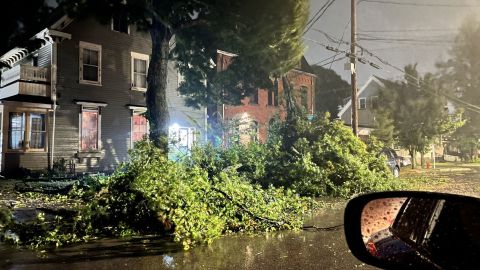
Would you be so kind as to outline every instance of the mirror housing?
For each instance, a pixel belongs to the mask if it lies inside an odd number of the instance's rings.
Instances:
[[[480,263],[480,199],[476,198],[457,195],[427,192],[399,191],[397,192],[384,192],[361,195],[349,201],[346,207],[344,217],[344,226],[347,243],[354,256],[368,264],[386,269],[476,269]]]

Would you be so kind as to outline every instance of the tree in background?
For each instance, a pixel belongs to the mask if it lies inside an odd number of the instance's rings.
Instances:
[[[439,94],[442,90],[439,86],[438,80],[431,74],[420,77],[416,69],[416,65],[407,65],[405,68],[405,75],[404,80],[393,82],[385,81],[385,88],[380,91],[379,100],[379,121],[382,121],[383,129],[377,130],[377,134],[385,135],[383,139],[380,135],[380,138],[388,142],[393,137],[398,143],[401,146],[408,150],[412,159],[412,168],[416,167],[416,154],[420,153],[422,157],[422,166],[423,164],[423,155],[428,151],[430,146],[438,136],[451,133],[456,129],[463,124],[457,115],[450,115],[446,107],[446,100]],[[393,132],[391,130],[393,125]]]
[[[321,113],[329,112],[332,118],[337,118],[339,107],[344,105],[344,99],[351,97],[351,89],[350,84],[341,78],[335,71],[319,66],[314,65],[312,68],[314,73],[317,77],[317,82],[315,86],[315,108],[316,112]]]
[[[374,109],[375,113],[375,127],[371,134],[373,136],[385,145],[388,146],[392,146],[395,141],[395,128],[394,121],[391,116],[389,109],[383,107],[379,107],[376,109]]]
[[[451,94],[469,103],[480,106],[480,52],[478,49],[478,42],[480,39],[480,21],[472,17],[465,21],[460,30],[450,51],[450,58],[446,61],[438,64],[437,66],[440,70],[441,77],[443,84],[451,90]],[[465,159],[473,159],[477,158],[480,145],[480,113],[469,110],[465,110],[464,117],[466,121],[465,125],[459,128],[452,136],[453,146],[458,149]]]
[[[308,16],[308,1],[290,1],[276,0],[272,1],[230,1],[228,5],[218,3],[218,15],[207,24],[198,24],[178,32],[176,36],[176,42],[172,54],[185,80],[180,84],[179,91],[184,97],[188,106],[197,107],[204,106],[209,108],[209,135],[213,142],[221,133],[223,119],[215,113],[221,104],[239,105],[242,99],[253,95],[259,88],[272,89],[274,79],[278,80],[288,71],[297,65],[303,53],[303,44],[300,38]],[[215,67],[218,49],[235,54],[228,60],[227,66]]]

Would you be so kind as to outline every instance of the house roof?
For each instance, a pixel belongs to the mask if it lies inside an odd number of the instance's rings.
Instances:
[[[294,70],[296,70],[308,73],[314,75],[314,71],[313,70],[309,64],[304,56],[302,56],[297,67],[294,68]]]
[[[40,40],[43,46],[47,42],[52,42],[52,38],[53,34],[64,34],[60,32],[74,20],[65,15],[62,10],[62,12],[56,10],[44,24],[39,25],[38,29],[36,29],[30,33],[31,37],[23,42],[25,46],[21,45],[14,48],[6,52],[0,56],[0,61],[8,66],[12,66],[16,62],[24,58],[29,53],[28,44],[29,42],[36,41]],[[45,29],[45,25],[50,26]]]
[[[380,78],[373,75],[372,75],[362,87],[359,91],[358,93],[358,97],[359,96],[367,89],[368,85],[374,82],[375,83],[376,83],[382,87],[386,86],[385,85],[382,81],[384,80]],[[338,117],[341,118],[346,111],[351,107],[351,97],[350,99],[342,108],[338,114]]]

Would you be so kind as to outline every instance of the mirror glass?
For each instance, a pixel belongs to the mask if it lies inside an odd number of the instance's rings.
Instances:
[[[370,255],[380,260],[390,262],[398,267],[399,265],[412,266],[428,269],[473,269],[472,266],[478,267],[480,263],[480,207],[479,203],[457,200],[424,198],[420,197],[399,197],[397,198],[386,198],[370,200],[364,207],[361,216],[361,232],[365,247]]]

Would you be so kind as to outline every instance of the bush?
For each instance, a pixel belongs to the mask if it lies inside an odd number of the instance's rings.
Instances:
[[[228,148],[216,148],[212,146],[198,147],[194,149],[191,156],[184,161],[189,166],[198,166],[208,172],[209,176],[216,175],[220,172],[227,169],[235,169],[238,174],[254,183],[258,183],[266,188],[271,185],[293,189],[303,196],[335,196],[348,197],[354,194],[365,192],[398,189],[404,186],[393,179],[384,159],[377,156],[379,146],[374,142],[369,144],[369,148],[346,127],[339,121],[330,121],[328,116],[317,117],[313,120],[308,120],[306,115],[299,114],[296,118],[286,122],[274,121],[269,129],[269,138],[267,144],[261,144],[254,142],[247,145],[235,144]]]
[[[197,244],[210,242],[224,233],[237,232],[264,231],[301,228],[304,214],[313,204],[310,200],[302,198],[287,189],[270,187],[265,190],[249,182],[233,168],[218,170],[212,165],[209,173],[192,161],[181,163],[171,161],[157,148],[147,142],[140,142],[130,154],[130,160],[124,164],[102,185],[94,186],[99,190],[78,216],[82,217],[75,228],[91,230],[92,234],[126,235],[152,233],[173,233],[174,240],[182,243],[185,249]],[[221,162],[213,154],[217,149],[207,147],[198,150],[215,161],[204,160],[210,164]]]

